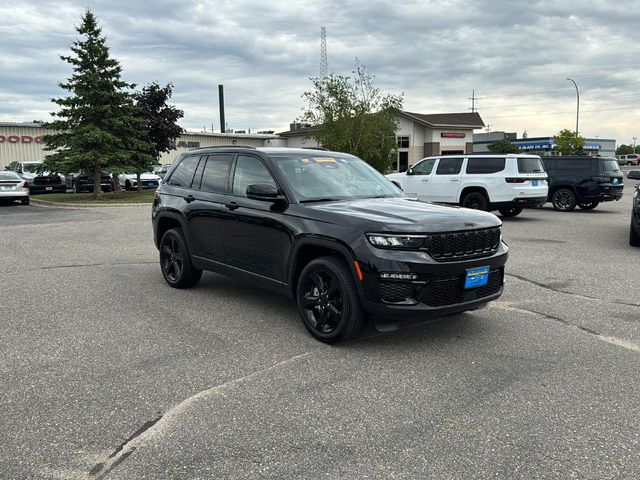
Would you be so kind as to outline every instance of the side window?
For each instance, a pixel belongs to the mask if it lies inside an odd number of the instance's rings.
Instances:
[[[490,174],[500,172],[505,169],[505,158],[490,158],[470,157],[467,162],[466,171],[467,174]]]
[[[557,160],[557,171],[565,173],[587,173],[591,172],[592,166],[592,160],[588,159],[569,159],[565,160]]]
[[[214,193],[221,193],[223,194],[227,192],[227,185],[228,177],[233,158],[233,154],[218,154],[208,156],[202,177],[201,186],[201,190]]]
[[[246,197],[246,190],[249,185],[253,184],[264,183],[276,185],[265,165],[256,157],[239,155],[237,161],[234,174],[233,187],[233,195],[238,196]]]
[[[428,175],[432,172],[436,159],[429,159],[420,162],[412,167],[413,174],[418,175]]]
[[[173,172],[167,182],[168,185],[176,186],[186,188],[190,188],[200,157],[196,156],[186,156],[180,163]]]
[[[463,160],[462,158],[441,158],[438,165],[436,172],[437,175],[452,175],[460,173]]]

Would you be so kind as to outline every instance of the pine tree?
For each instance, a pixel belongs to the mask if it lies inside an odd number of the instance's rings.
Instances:
[[[58,85],[69,92],[69,96],[51,100],[61,108],[51,115],[57,118],[44,126],[58,132],[44,137],[45,149],[50,152],[45,159],[43,169],[68,174],[81,170],[94,177],[94,200],[101,197],[100,179],[103,171],[115,173],[123,171],[132,163],[134,156],[148,149],[140,136],[141,119],[137,114],[130,90],[136,86],[121,80],[121,67],[118,61],[110,56],[106,40],[93,12],[87,8],[76,31],[83,37],[71,45],[72,55],[59,57],[73,66],[73,75],[65,82]]]

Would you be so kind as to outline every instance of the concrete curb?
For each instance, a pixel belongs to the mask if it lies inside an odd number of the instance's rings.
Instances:
[[[134,207],[138,208],[143,207],[151,208],[152,203],[129,203],[107,204],[92,204],[82,203],[60,202],[55,202],[31,198],[31,204],[37,206],[54,208],[70,208],[74,209],[81,208],[111,208]]]

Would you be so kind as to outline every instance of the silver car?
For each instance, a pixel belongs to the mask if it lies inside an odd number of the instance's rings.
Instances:
[[[10,200],[8,201],[21,200],[22,205],[28,205],[30,201],[29,185],[27,181],[22,178],[16,173],[12,171],[0,171],[0,200]]]

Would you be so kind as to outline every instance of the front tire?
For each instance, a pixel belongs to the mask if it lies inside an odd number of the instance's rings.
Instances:
[[[514,217],[518,215],[523,211],[523,207],[510,207],[506,208],[502,208],[498,209],[498,210],[502,216],[507,217]]]
[[[329,344],[350,340],[355,337],[363,330],[366,320],[358,299],[353,276],[347,266],[342,260],[335,257],[322,257],[312,261],[304,267],[300,275],[297,286],[297,303],[304,326],[316,339]]]
[[[578,206],[583,210],[592,210],[596,208],[599,204],[598,200],[593,202],[586,202],[578,203]]]
[[[169,229],[163,236],[160,243],[159,253],[160,265],[163,276],[168,284],[174,288],[188,288],[194,286],[200,279],[202,275],[202,270],[197,269],[193,266],[186,242],[184,239],[181,229]]]
[[[629,242],[630,245],[636,247],[640,247],[640,236],[637,232],[634,226],[633,216],[632,216],[630,225]]]
[[[577,202],[576,195],[571,189],[561,188],[554,192],[552,198],[552,202],[554,209],[558,211],[569,212],[575,209]]]
[[[461,206],[465,208],[475,209],[484,211],[488,211],[489,202],[484,194],[479,192],[471,192],[466,194],[461,203]]]

